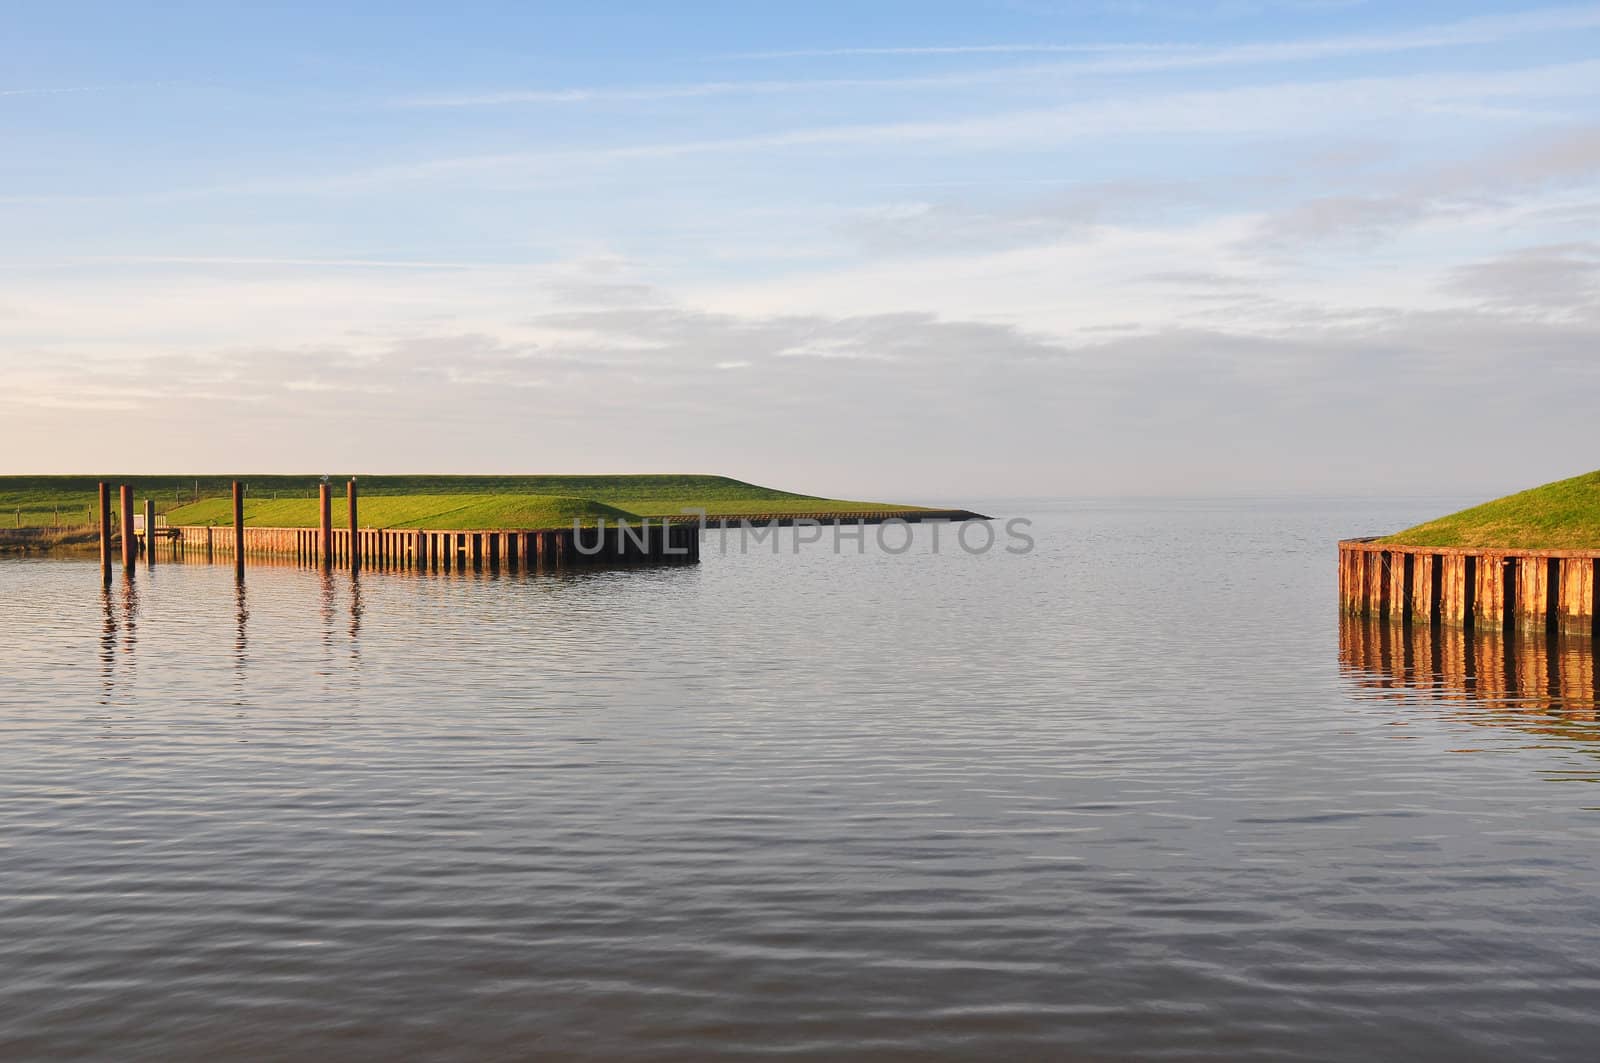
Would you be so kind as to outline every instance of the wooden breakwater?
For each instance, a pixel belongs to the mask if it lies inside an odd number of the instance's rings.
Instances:
[[[1594,637],[1600,630],[1595,624],[1600,586],[1595,573],[1600,550],[1533,550],[1402,546],[1364,538],[1340,541],[1338,580],[1341,611],[1347,615],[1371,617],[1402,623],[1438,624],[1450,627],[1562,631]]]
[[[179,561],[273,561],[369,568],[440,571],[652,562],[692,562],[700,560],[699,523],[651,520],[573,528],[456,530],[359,528],[243,527],[241,538],[232,526],[175,526],[153,542],[155,553]]]
[[[318,524],[314,527],[246,526],[243,481],[231,483],[232,521],[224,525],[160,525],[152,499],[145,499],[143,527],[136,525],[131,485],[116,485],[117,506],[113,509],[113,484],[102,480],[98,485],[99,519],[96,526],[103,582],[110,584],[114,558],[120,553],[124,571],[132,574],[141,556],[149,566],[163,556],[170,560],[231,561],[240,579],[250,561],[428,571],[539,568],[569,565],[698,562],[701,534],[707,527],[762,527],[820,524],[988,520],[966,510],[901,510],[732,515],[709,518],[700,510],[677,517],[599,519],[592,525],[576,524],[570,528],[426,529],[359,527],[359,488],[354,478],[347,483],[347,524],[341,528],[334,527],[331,485],[323,481],[318,492]]]

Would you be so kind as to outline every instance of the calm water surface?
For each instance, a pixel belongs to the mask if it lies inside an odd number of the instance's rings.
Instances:
[[[1428,642],[1338,623],[1333,540],[1410,524],[1455,500],[1400,502],[996,504],[1035,517],[1033,555],[931,553],[925,528],[908,554],[830,550],[719,556],[713,539],[700,566],[546,576],[332,575],[290,568],[251,569],[241,592],[228,566],[163,565],[103,595],[93,561],[0,560],[0,1056],[7,1058],[702,1058],[706,1057],[1421,1060],[1594,1059],[1600,1026],[1600,749],[1588,648]]]

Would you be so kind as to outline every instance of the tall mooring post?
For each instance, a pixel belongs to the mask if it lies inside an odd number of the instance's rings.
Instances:
[[[244,496],[244,485],[239,481],[233,481],[232,486],[233,518],[233,533],[236,577],[242,580],[244,575],[244,566],[245,544],[243,506]]]
[[[146,554],[147,567],[155,563],[155,505],[153,499],[147,498],[144,505],[145,517],[144,546]]]
[[[360,568],[360,549],[358,541],[358,492],[356,479],[352,477],[347,484],[349,542],[349,558],[352,573]]]
[[[333,558],[331,503],[331,487],[326,481],[319,485],[319,506],[321,549],[321,559],[323,567],[331,567]]]
[[[137,540],[134,534],[134,505],[131,485],[123,484],[119,486],[120,504],[121,539],[124,571],[130,573],[134,570],[137,547]]]
[[[113,562],[110,511],[110,484],[101,480],[98,485],[98,507],[100,552],[102,579],[104,584],[109,586],[112,578],[112,566]]]

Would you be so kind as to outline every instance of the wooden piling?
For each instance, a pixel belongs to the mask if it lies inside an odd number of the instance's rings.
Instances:
[[[99,538],[102,580],[105,585],[110,585],[112,577],[112,548],[110,500],[110,484],[101,480],[98,485]]]
[[[1474,627],[1499,628],[1504,627],[1506,612],[1506,567],[1504,558],[1494,554],[1485,554],[1477,559],[1475,608],[1473,616]]]
[[[147,566],[151,566],[155,563],[156,541],[155,516],[155,507],[153,499],[146,498],[144,508],[144,545]]]
[[[319,486],[319,551],[322,565],[329,568],[333,563],[333,545],[330,484],[323,482]]]
[[[1339,610],[1346,615],[1384,617],[1392,621],[1494,630],[1513,629],[1584,634],[1600,638],[1595,619],[1600,610],[1600,592],[1595,573],[1600,551],[1445,548],[1414,548],[1350,539],[1338,545]]]
[[[1556,618],[1556,610],[1552,609],[1552,594],[1558,587],[1558,575],[1554,570],[1559,568],[1559,560],[1535,555],[1513,558],[1512,563],[1516,568],[1515,583],[1516,599],[1512,611],[1516,627],[1531,630],[1543,629]]]
[[[120,513],[123,565],[125,572],[132,572],[135,566],[137,542],[134,532],[134,505],[131,485],[123,484],[119,486],[120,498]]]
[[[1470,606],[1472,594],[1472,583],[1469,572],[1470,557],[1458,554],[1445,556],[1443,568],[1443,584],[1441,590],[1441,617],[1444,622],[1456,626],[1465,626],[1473,615]]]
[[[244,484],[236,479],[232,484],[233,534],[233,547],[236,577],[243,580],[245,561],[245,533],[243,508],[244,496]]]
[[[1595,623],[1600,611],[1597,607],[1597,592],[1600,588],[1600,581],[1596,577],[1596,562],[1594,558],[1571,557],[1561,559],[1559,574],[1558,603],[1558,625],[1563,631],[1600,634],[1600,623]]]
[[[348,519],[349,539],[349,552],[348,559],[352,572],[357,571],[360,566],[360,551],[357,539],[358,529],[358,492],[356,479],[352,477],[347,484]]]

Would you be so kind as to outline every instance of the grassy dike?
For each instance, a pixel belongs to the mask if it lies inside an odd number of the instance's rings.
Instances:
[[[359,476],[361,524],[368,527],[453,529],[558,527],[604,519],[680,516],[685,509],[703,508],[710,517],[776,517],[802,515],[956,515],[921,507],[833,499],[784,491],[713,475],[619,475],[605,476]],[[106,475],[49,477],[0,477],[0,529],[84,524],[91,517],[98,480],[133,483],[138,504],[151,497],[170,524],[231,524],[231,477]],[[320,475],[239,475],[248,484],[245,523],[258,526],[309,527],[317,525],[316,496]],[[333,475],[336,520],[342,527],[345,474]]]
[[[1404,546],[1529,549],[1600,549],[1600,470],[1517,493],[1445,516],[1383,538],[1379,542]]]

